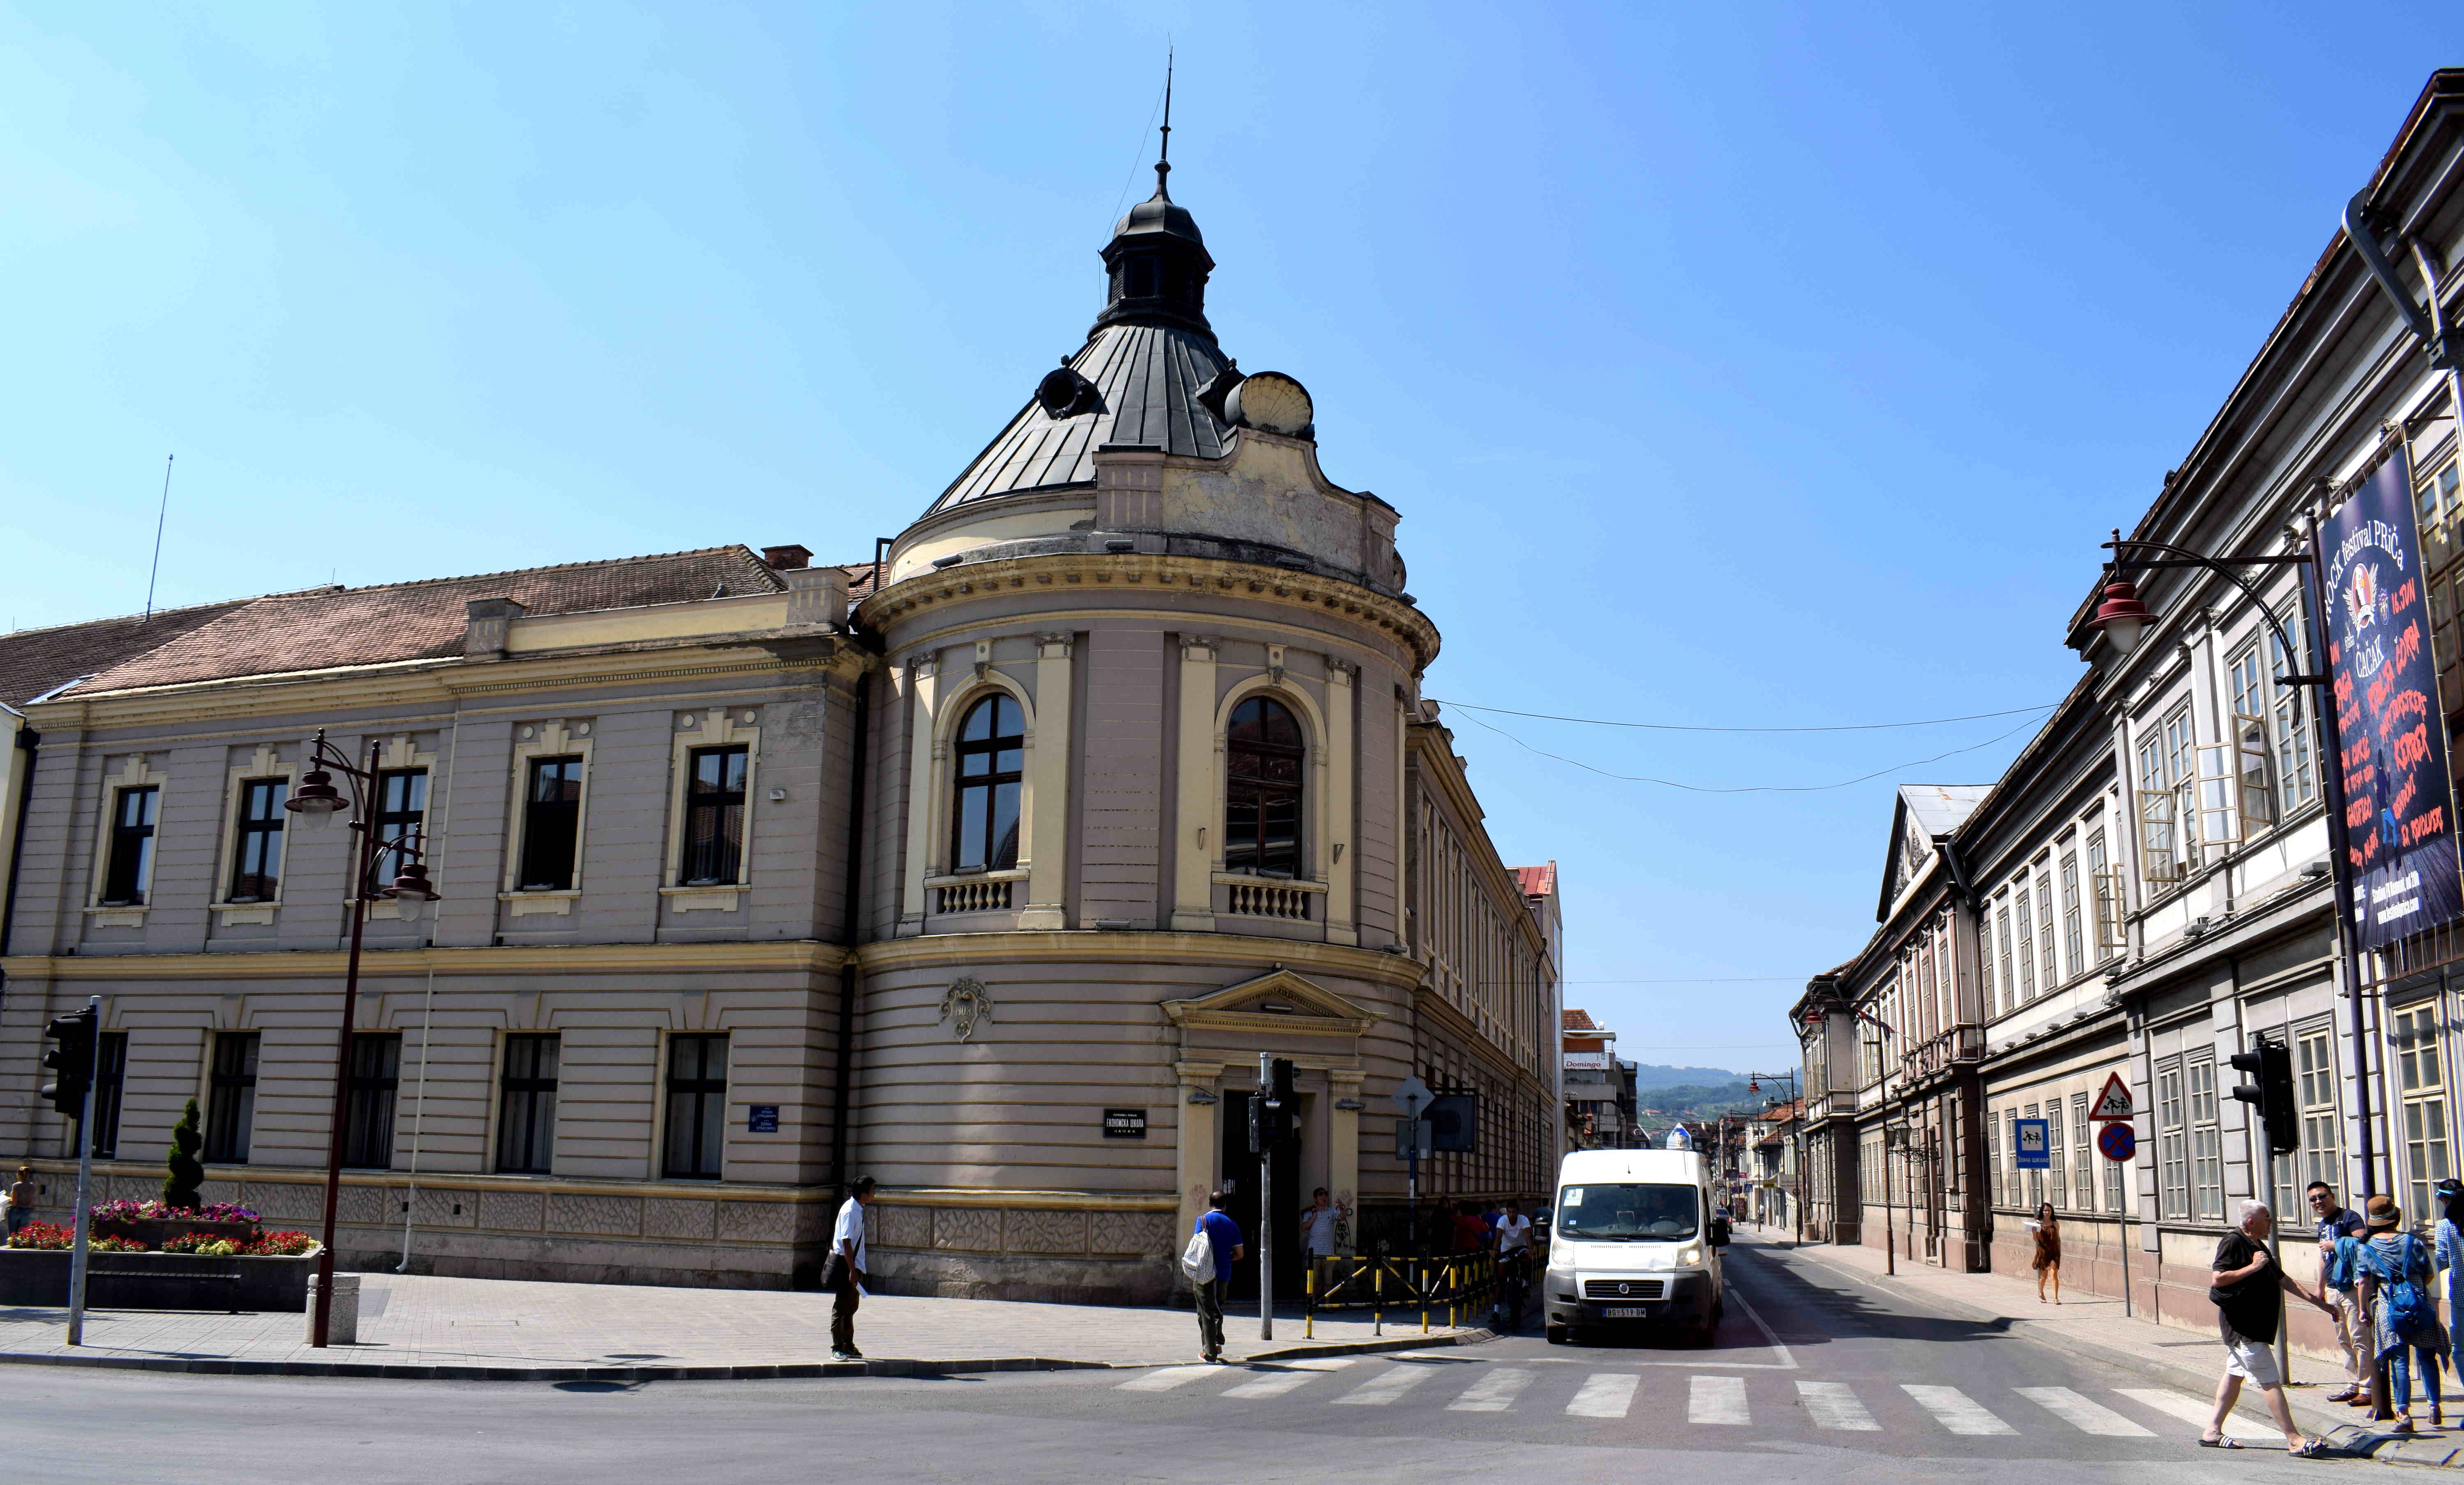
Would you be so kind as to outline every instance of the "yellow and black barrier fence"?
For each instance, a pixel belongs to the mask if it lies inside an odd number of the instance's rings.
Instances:
[[[1501,1274],[1496,1254],[1484,1252],[1434,1257],[1380,1256],[1324,1256],[1311,1259],[1305,1277],[1307,1335],[1313,1340],[1314,1316],[1321,1311],[1369,1311],[1378,1336],[1390,1316],[1406,1324],[1417,1314],[1422,1334],[1428,1333],[1435,1316],[1451,1328],[1485,1312],[1497,1302]],[[1523,1277],[1528,1286],[1531,1275],[1528,1267]]]

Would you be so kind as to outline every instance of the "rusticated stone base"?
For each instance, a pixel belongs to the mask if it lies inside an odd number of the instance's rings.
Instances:
[[[1104,1305],[1157,1305],[1168,1301],[1172,1286],[1172,1267],[1161,1258],[1133,1259],[1065,1258],[1021,1254],[964,1254],[871,1248],[869,1286],[884,1294]]]

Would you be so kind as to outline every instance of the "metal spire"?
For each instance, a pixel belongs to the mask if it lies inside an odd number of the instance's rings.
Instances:
[[[1174,49],[1168,45],[1167,75],[1167,85],[1163,107],[1159,158],[1155,167],[1157,178],[1157,195],[1169,201],[1167,177],[1171,167],[1169,161],[1169,136],[1172,131],[1170,121],[1173,86],[1174,59]]]

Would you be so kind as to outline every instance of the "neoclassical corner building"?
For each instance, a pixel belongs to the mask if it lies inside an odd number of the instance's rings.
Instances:
[[[1103,250],[1108,294],[1090,333],[917,521],[861,566],[816,565],[803,546],[733,547],[373,587],[316,589],[0,638],[12,835],[0,1022],[0,1149],[33,1159],[50,1206],[65,1207],[69,1130],[34,1095],[42,1025],[95,993],[106,997],[100,1141],[107,1194],[151,1194],[173,1122],[191,1097],[205,1112],[210,1190],[302,1226],[314,1219],[331,1119],[346,918],[348,835],[282,809],[316,729],[380,764],[385,831],[421,832],[442,900],[374,908],[344,1119],[346,1262],[473,1274],[785,1287],[818,1269],[833,1203],[855,1173],[878,1177],[871,1264],[885,1290],[1024,1297],[1153,1299],[1170,1293],[1177,1240],[1217,1186],[1253,1222],[1262,1198],[1244,1136],[1261,1051],[1298,1065],[1301,1143],[1265,1206],[1285,1227],[1316,1185],[1353,1205],[1353,1246],[1399,1230],[1405,1179],[1388,1094],[1408,1075],[1480,1097],[1478,1146],[1423,1164],[1424,1197],[1534,1195],[1559,1149],[1557,878],[1502,863],[1447,731],[1418,689],[1441,638],[1407,590],[1392,505],[1325,477],[1308,391],[1291,376],[1239,372],[1205,318],[1208,249],[1159,178]]]

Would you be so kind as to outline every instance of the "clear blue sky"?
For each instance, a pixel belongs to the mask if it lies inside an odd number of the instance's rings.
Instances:
[[[225,14],[0,6],[0,181],[10,313],[0,373],[0,623],[32,628],[140,608],[164,454],[178,453],[160,601],[455,573],[748,541],[855,560],[917,514],[1082,336],[1101,298],[1096,254],[1126,190],[1142,196],[1166,36],[1180,47],[1174,184],[1220,259],[1209,310],[1229,353],[1310,386],[1329,475],[1399,506],[1416,593],[1447,633],[1431,694],[1521,710],[1646,720],[1773,726],[1929,718],[2052,702],[2078,676],[2061,626],[2093,579],[2104,527],[2129,523],[2197,434],[2324,246],[2433,66],[2464,62],[2464,7],[1273,7],[1162,5],[231,7]],[[1454,713],[1460,742],[1507,859],[1562,863],[1574,1002],[1627,1031],[1630,1056],[1745,1068],[1790,1055],[1782,1007],[1870,934],[1893,783],[1990,781],[2026,734],[1834,792],[1718,796],[1606,780],[1540,757]],[[1825,783],[1989,741],[2021,719],[1891,733],[1758,738],[1640,734],[1499,719],[1531,745],[1621,772],[1720,785]]]

